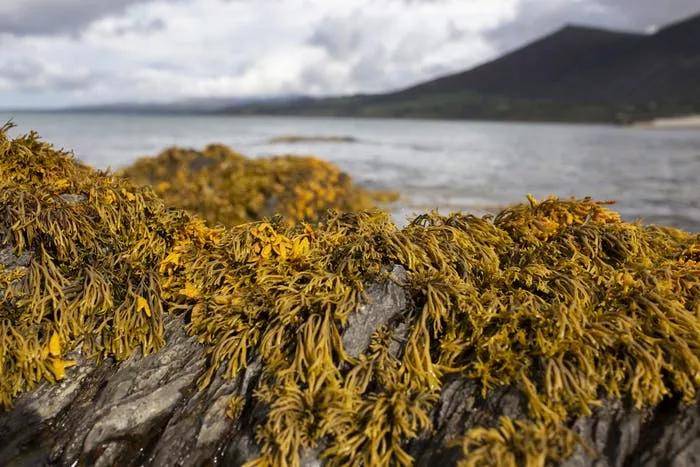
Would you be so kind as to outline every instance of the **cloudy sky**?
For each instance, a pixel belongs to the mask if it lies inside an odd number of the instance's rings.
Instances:
[[[273,96],[296,94],[324,95],[382,91],[399,88],[430,78],[473,66],[570,22],[644,32],[699,11],[698,0],[0,0],[0,107],[37,107],[132,101],[169,101],[196,97]]]

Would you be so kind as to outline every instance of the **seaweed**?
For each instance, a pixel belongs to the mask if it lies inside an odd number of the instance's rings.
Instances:
[[[14,396],[33,387],[42,380],[57,381],[65,377],[65,369],[74,363],[65,354],[80,345],[83,355],[99,358],[109,354],[123,359],[139,347],[145,354],[157,350],[163,343],[163,301],[158,274],[158,265],[172,242],[172,237],[187,219],[185,214],[167,209],[161,200],[149,190],[138,189],[121,179],[96,171],[79,163],[68,154],[55,150],[32,133],[14,140],[7,139],[7,126],[0,129],[0,247],[16,258],[27,257],[26,263],[0,268],[0,406],[9,407]]]
[[[455,444],[461,448],[465,458],[459,462],[459,467],[494,466],[516,466],[537,467],[567,460],[573,453],[573,449],[579,441],[577,435],[569,429],[560,425],[551,425],[541,422],[523,421],[519,420],[514,421],[506,417],[500,417],[498,427],[488,428],[479,427],[471,430]]]
[[[526,432],[560,433],[574,415],[589,415],[604,397],[625,397],[638,407],[657,404],[671,392],[692,401],[698,386],[700,348],[698,236],[673,229],[627,223],[603,204],[589,199],[531,201],[505,210],[493,219],[457,214],[446,217],[431,213],[417,217],[405,229],[398,229],[383,212],[333,213],[316,226],[257,223],[233,228],[204,248],[194,247],[180,253],[178,266],[169,275],[169,287],[175,290],[196,289],[196,299],[181,293],[178,307],[192,309],[188,330],[210,346],[212,369],[200,382],[205,386],[216,368],[226,364],[228,376],[235,377],[256,350],[262,356],[265,373],[255,396],[270,407],[266,423],[256,434],[264,452],[257,465],[297,464],[304,450],[324,446],[322,456],[331,464],[411,464],[406,443],[431,428],[430,414],[447,374],[459,374],[478,381],[485,397],[492,388],[515,385],[527,396],[531,420],[514,422]],[[408,273],[407,289],[417,307],[402,318],[411,325],[401,354],[392,356],[385,336],[378,329],[371,350],[355,359],[346,354],[340,337],[348,318],[362,300],[365,283],[381,279],[386,265],[401,264]],[[493,437],[467,432],[465,440],[479,439],[483,449],[494,449]],[[567,435],[554,452],[570,452],[573,447]],[[511,441],[528,451],[520,436]]]
[[[141,185],[149,185],[171,206],[182,208],[199,215],[212,225],[231,226],[281,214],[289,225],[301,221],[315,222],[329,209],[352,211],[370,208],[379,203],[389,203],[397,198],[396,193],[366,190],[352,183],[352,179],[332,164],[313,157],[283,156],[254,159],[249,159],[222,145],[209,145],[201,151],[173,148],[167,149],[156,157],[142,158],[122,171],[122,175]]]
[[[573,417],[589,415],[606,397],[621,398],[638,407],[653,406],[674,394],[691,403],[700,384],[700,236],[675,229],[624,222],[607,204],[587,199],[530,201],[490,216],[422,214],[400,229],[382,211],[328,212],[311,223],[279,217],[222,228],[210,228],[203,219],[169,207],[150,189],[89,168],[31,135],[12,140],[0,131],[0,248],[11,248],[15,257],[31,252],[30,262],[0,269],[0,405],[9,406],[16,395],[42,380],[57,381],[72,363],[67,354],[77,349],[98,359],[110,354],[121,360],[136,351],[153,352],[163,344],[163,314],[183,315],[188,332],[206,347],[210,365],[198,382],[203,389],[220,369],[232,379],[255,358],[261,358],[263,373],[255,389],[255,401],[268,409],[255,435],[262,453],[251,465],[298,465],[306,449],[317,449],[329,465],[412,464],[408,443],[432,430],[432,414],[447,376],[454,375],[475,380],[486,398],[495,387],[517,387],[525,396],[530,410],[526,420],[501,419],[497,426],[476,427],[454,442],[463,447],[466,465],[498,462],[538,466],[567,457],[579,441],[569,429]],[[356,357],[345,352],[342,336],[350,317],[365,300],[365,284],[389,279],[387,270],[396,264],[407,270],[404,288],[413,304],[398,317],[407,330],[404,336],[384,325],[373,333],[369,348]],[[227,408],[229,418],[246,411],[246,400],[232,399]]]

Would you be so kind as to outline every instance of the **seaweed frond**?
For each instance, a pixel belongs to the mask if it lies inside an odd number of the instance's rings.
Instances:
[[[579,441],[578,436],[570,430],[560,425],[551,425],[541,422],[524,421],[518,420],[514,421],[506,417],[501,417],[498,426],[493,428],[478,427],[471,430],[455,444],[461,447],[464,458],[457,464],[461,467],[493,466],[498,467],[542,467],[564,461],[572,455],[575,447]]]

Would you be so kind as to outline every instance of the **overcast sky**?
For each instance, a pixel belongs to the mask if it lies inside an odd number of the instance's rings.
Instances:
[[[225,96],[274,96],[294,94],[325,95],[383,91],[408,86],[421,80],[468,68],[569,23],[576,23],[642,32],[700,11],[699,0],[0,0],[0,107],[55,106],[124,101],[169,101],[192,97]]]

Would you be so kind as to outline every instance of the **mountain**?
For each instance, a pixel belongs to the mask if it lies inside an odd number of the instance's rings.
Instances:
[[[622,122],[700,112],[700,15],[665,27],[654,34],[625,33],[580,26],[568,26],[494,60],[467,71],[446,76],[399,91],[383,94],[311,99],[294,99],[281,103],[257,103],[227,108],[224,112],[243,114],[285,114],[390,117],[419,117],[484,119]]]

